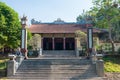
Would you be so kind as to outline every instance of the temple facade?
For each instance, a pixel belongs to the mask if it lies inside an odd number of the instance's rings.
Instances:
[[[79,37],[78,36],[77,37],[75,33],[78,29],[79,30],[83,32],[87,33],[87,28],[90,26],[84,26],[80,24],[76,23],[41,23],[39,24],[32,24],[29,29],[34,36],[34,34],[38,34],[40,35],[40,39],[38,44],[41,51],[40,53],[43,55],[44,55],[45,51],[71,51],[75,53],[72,53],[76,56],[79,56],[79,50],[81,50],[81,42]],[[99,34],[100,36],[103,32],[104,31],[95,28],[93,28],[93,36],[96,40],[99,45]]]

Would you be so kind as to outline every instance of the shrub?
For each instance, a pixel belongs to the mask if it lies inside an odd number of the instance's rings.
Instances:
[[[118,52],[119,55],[120,53],[120,48],[119,46],[117,53]]]
[[[105,72],[120,72],[120,55],[106,55],[108,56],[104,56],[103,59],[105,62],[104,66],[105,68]]]

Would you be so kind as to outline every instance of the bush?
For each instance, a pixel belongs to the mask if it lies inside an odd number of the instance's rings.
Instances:
[[[32,51],[32,50],[28,52],[28,57],[38,57],[39,54],[38,51],[34,50],[36,51]]]
[[[120,48],[119,46],[117,53],[118,52],[119,55],[120,53]]]
[[[105,71],[108,72],[120,72],[120,65],[112,62],[107,61],[109,62],[105,62]]]
[[[6,64],[8,63],[6,63],[8,59],[6,58],[2,58],[0,55],[0,75],[1,77],[5,77],[7,73],[7,69]]]
[[[120,72],[120,55],[107,55],[103,57],[103,59],[105,62],[104,66],[105,68],[105,72]]]

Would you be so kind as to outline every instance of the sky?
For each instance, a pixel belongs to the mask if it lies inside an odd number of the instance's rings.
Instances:
[[[52,22],[56,20],[58,18],[60,18],[66,22],[76,22],[77,15],[78,17],[82,12],[83,14],[83,10],[87,11],[88,10],[93,6],[92,4],[92,0],[0,0],[1,2],[5,2],[5,3],[16,11],[19,15],[19,17],[23,17],[21,16],[26,15],[28,19],[28,24],[30,24],[30,20],[34,18],[35,20],[43,22]]]

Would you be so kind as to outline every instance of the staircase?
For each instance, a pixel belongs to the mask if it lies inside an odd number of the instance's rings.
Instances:
[[[69,59],[63,58],[65,59],[48,59],[44,58],[46,59],[28,59],[23,61],[22,63],[19,67],[15,75],[10,77],[9,78],[9,79],[14,80],[102,80],[101,78],[97,77],[96,73],[95,72],[95,66],[91,64],[91,61],[90,60],[82,59],[70,58],[72,59],[67,58]]]
[[[43,56],[52,57],[59,57],[57,56],[62,57],[75,57],[76,56],[75,51],[76,50],[43,50]]]

